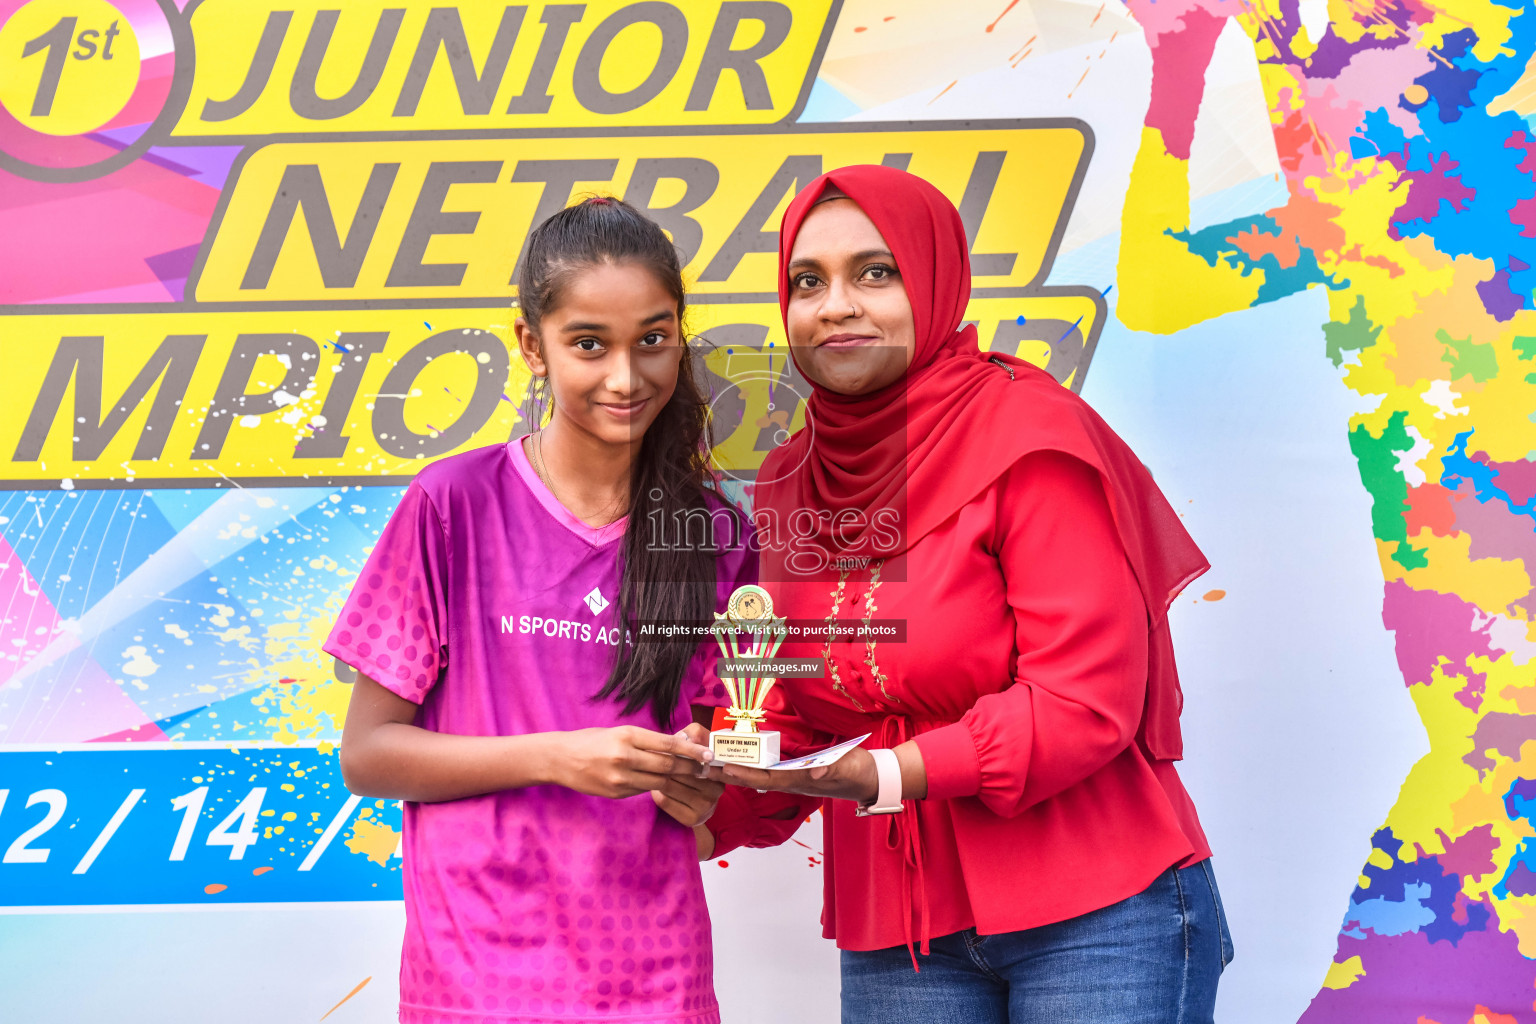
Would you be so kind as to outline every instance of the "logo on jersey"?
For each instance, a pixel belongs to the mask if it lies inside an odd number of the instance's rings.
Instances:
[[[593,614],[599,614],[611,604],[602,594],[599,588],[595,588],[585,596],[584,600],[587,605]]]

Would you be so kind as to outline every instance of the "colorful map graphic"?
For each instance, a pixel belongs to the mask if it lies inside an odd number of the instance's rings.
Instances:
[[[1354,0],[1329,3],[1129,0],[1153,50],[1152,92],[1122,225],[1119,316],[1130,328],[1164,333],[1313,287],[1328,289],[1330,318],[1322,330],[1328,356],[1361,402],[1347,439],[1373,503],[1371,519],[1384,579],[1383,622],[1393,633],[1404,684],[1427,730],[1432,750],[1411,771],[1374,844],[1344,916],[1334,963],[1303,1024],[1385,1021],[1492,1024],[1536,1021],[1536,760],[1536,680],[1532,673],[1536,503],[1536,162],[1536,74],[1526,70],[1536,48],[1536,5],[1506,6],[1482,0]],[[1249,36],[1258,61],[1289,201],[1262,214],[1191,231],[1188,200],[1190,150],[1208,62],[1229,18]]]

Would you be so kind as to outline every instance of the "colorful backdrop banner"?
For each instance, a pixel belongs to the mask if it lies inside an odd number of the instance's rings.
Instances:
[[[222,0],[0,0],[0,826],[0,984],[16,1020],[392,1020],[400,934],[399,805],[347,793],[335,753],[353,676],[318,647],[403,488],[426,462],[525,432],[530,380],[512,345],[516,268],[529,230],[579,195],[616,194],[648,211],[680,246],[726,488],[740,500],[776,440],[803,423],[805,386],[789,364],[774,292],[778,218],[794,191],[827,168],[865,162],[902,166],[933,181],[962,212],[976,288],[968,313],[986,346],[1032,359],[1092,402],[1145,458],[1215,566],[1172,613],[1186,686],[1187,780],[1209,831],[1239,955],[1222,980],[1221,1021],[1536,1024],[1536,775],[1522,761],[1536,733],[1532,573],[1536,547],[1536,133],[1536,7],[1527,0],[1003,0],[942,6],[913,0],[695,0],[487,5],[395,0],[388,6]],[[741,851],[705,870],[712,903],[762,920],[752,937],[717,928],[717,989],[730,1024],[836,1018],[836,952],[819,935],[819,821],[780,850]]]

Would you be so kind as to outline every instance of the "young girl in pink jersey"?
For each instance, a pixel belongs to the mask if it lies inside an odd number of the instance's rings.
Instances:
[[[341,743],[341,770],[353,793],[405,800],[403,881],[407,923],[402,955],[400,1020],[406,1024],[621,1021],[714,1024],[720,1020],[712,982],[711,938],[692,829],[712,812],[720,787],[695,775],[707,754],[700,720],[725,698],[697,636],[651,641],[639,628],[646,624],[705,623],[757,569],[744,517],[712,490],[704,439],[706,411],[683,337],[684,293],[676,250],[659,228],[620,200],[590,199],[558,214],[532,232],[519,270],[518,345],[553,406],[548,424],[525,437],[437,461],[417,475],[379,538],[323,649],[359,670]],[[684,551],[649,536],[653,522],[712,522],[714,540]]]

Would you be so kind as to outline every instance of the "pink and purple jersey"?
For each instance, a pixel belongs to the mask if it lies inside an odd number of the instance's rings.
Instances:
[[[404,894],[407,922],[402,955],[400,1020],[406,1024],[609,1021],[714,1024],[720,1019],[713,989],[711,935],[692,831],[657,809],[649,793],[614,801],[555,786],[538,786],[441,803],[404,805]],[[439,733],[509,735],[631,724],[656,729],[649,707],[629,716],[615,700],[592,700],[607,677],[622,636],[616,614],[625,521],[593,529],[567,511],[540,481],[518,441],[452,456],[425,468],[407,490],[366,563],[323,649],[421,707],[416,724]],[[702,645],[684,678],[675,725],[689,721],[688,704],[721,705],[726,699],[712,668],[713,643]],[[743,541],[717,561],[717,610],[723,610],[732,589],[755,578],[757,557]]]

